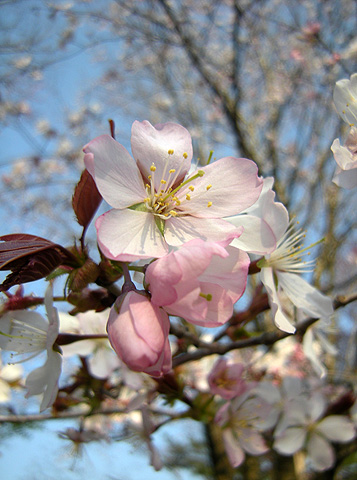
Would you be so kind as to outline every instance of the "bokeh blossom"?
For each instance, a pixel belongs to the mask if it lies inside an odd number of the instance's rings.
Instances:
[[[354,188],[357,184],[357,72],[348,79],[339,80],[336,84],[333,95],[334,102],[337,110],[340,116],[351,128],[344,145],[341,144],[339,139],[335,139],[331,147],[337,165],[333,179],[333,182],[338,186],[349,189]]]
[[[147,121],[141,122],[135,121],[132,127],[131,143],[134,160],[124,147],[107,135],[99,136],[84,147],[86,167],[93,177],[102,196],[113,208],[98,218],[96,222],[98,244],[105,255],[109,258],[122,261],[130,261],[146,258],[162,257],[169,252],[169,245],[178,246],[192,239],[197,238],[212,241],[222,241],[238,230],[223,218],[237,214],[249,207],[258,199],[262,186],[262,180],[257,177],[257,165],[249,159],[225,157],[186,176],[190,168],[192,156],[192,146],[190,134],[185,128],[177,124],[169,123],[153,126]]]
[[[40,410],[41,412],[53,404],[58,392],[58,380],[61,372],[62,360],[62,356],[59,351],[59,347],[55,344],[59,330],[59,320],[57,309],[53,307],[52,292],[52,287],[50,286],[46,289],[45,300],[47,319],[35,311],[19,310],[10,311],[1,317],[0,322],[0,349],[15,352],[13,356],[21,356],[23,357],[13,363],[17,363],[29,360],[44,352],[48,355],[45,364],[32,371],[26,378],[25,386],[27,390],[26,398],[33,395],[42,395]]]

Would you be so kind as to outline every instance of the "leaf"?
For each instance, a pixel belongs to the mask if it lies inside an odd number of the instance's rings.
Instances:
[[[0,240],[4,243],[0,243],[0,270],[10,270],[13,272],[7,276],[5,280],[0,286],[0,291],[5,291],[15,285],[26,283],[45,277],[60,265],[69,265],[73,266],[77,263],[75,257],[67,250],[61,246],[43,238],[26,234],[11,234],[9,235],[1,236]]]
[[[72,206],[78,222],[83,228],[83,235],[99,206],[101,202],[102,198],[92,177],[87,170],[84,170],[74,192],[72,199]]]

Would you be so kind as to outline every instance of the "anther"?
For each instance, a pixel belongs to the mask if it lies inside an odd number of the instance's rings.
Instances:
[[[210,202],[212,201],[208,202],[207,206],[208,208],[212,206],[212,202]]]
[[[176,172],[176,170],[174,169],[170,169],[169,172],[171,174]]]
[[[210,184],[206,186],[206,190],[208,191],[211,187],[212,189],[212,185]]]
[[[162,179],[161,179],[160,183],[164,185],[165,184],[167,183],[166,180]]]
[[[186,194],[186,200],[190,200],[191,199],[190,194]]]
[[[173,155],[174,154],[174,150],[173,149],[169,149],[168,152],[169,155]]]
[[[157,171],[156,170],[156,168],[154,164],[150,166],[150,170],[153,172]]]
[[[192,185],[188,187],[191,191],[192,193],[194,190],[194,185],[193,187]]]
[[[186,160],[188,158],[188,154],[185,152],[184,151],[183,156]]]

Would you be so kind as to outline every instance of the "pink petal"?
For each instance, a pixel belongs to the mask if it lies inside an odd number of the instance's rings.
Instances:
[[[205,172],[203,176],[196,179],[188,184],[194,187],[192,194],[188,188],[180,189],[176,196],[182,201],[182,210],[194,216],[202,218],[220,218],[235,215],[241,212],[255,203],[259,196],[263,185],[262,180],[257,177],[257,165],[250,160],[241,158],[225,157],[207,166],[200,169]],[[188,192],[192,198],[188,201],[184,198]],[[212,202],[212,206],[208,207],[208,202]],[[208,185],[212,186],[207,190]]]
[[[134,121],[132,128],[131,145],[132,149],[132,153],[141,171],[146,178],[153,173],[149,169],[154,162],[156,169],[154,176],[154,185],[156,190],[160,190],[160,179],[167,179],[168,175],[170,169],[176,169],[177,181],[181,180],[186,174],[190,167],[192,156],[192,143],[190,134],[183,126],[173,123],[160,124],[153,126],[147,121],[140,122]],[[173,154],[168,154],[168,150],[173,150]]]
[[[235,468],[242,464],[245,458],[244,452],[240,446],[237,439],[234,436],[231,430],[225,429],[223,432],[223,439],[225,448],[230,464]]]
[[[94,178],[99,191],[108,204],[115,208],[126,208],[141,202],[147,195],[142,177],[138,168],[134,160],[125,148],[108,135],[103,135],[94,139],[83,148],[85,155],[84,160],[88,170]]]
[[[120,261],[134,261],[143,258],[147,258],[160,257],[168,253],[168,248],[162,236],[155,223],[154,216],[150,213],[127,209],[123,210],[112,209],[101,216],[96,220],[97,236],[98,243],[103,254],[109,258]]]

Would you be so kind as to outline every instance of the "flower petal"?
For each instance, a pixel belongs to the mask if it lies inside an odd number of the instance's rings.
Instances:
[[[310,462],[311,460],[313,470],[318,471],[323,471],[328,469],[332,467],[335,461],[335,456],[334,451],[330,444],[322,437],[314,433],[312,433],[307,446],[307,451]]]
[[[303,447],[305,440],[306,436],[306,432],[303,428],[289,427],[275,440],[273,447],[278,452],[283,455],[292,455]]]
[[[282,307],[279,300],[273,276],[273,271],[271,267],[266,267],[261,269],[260,276],[262,282],[267,290],[269,302],[274,320],[274,322],[278,328],[289,333],[294,333],[295,329],[286,316],[283,312]]]
[[[98,243],[102,252],[109,258],[121,261],[134,261],[143,258],[147,258],[160,257],[168,253],[168,248],[163,237],[156,225],[154,217],[151,213],[144,212],[127,209],[123,210],[112,209],[101,216],[96,220],[97,235]]]
[[[156,192],[161,188],[160,179],[168,179],[169,169],[175,169],[176,182],[180,181],[186,174],[190,168],[193,151],[192,146],[191,136],[187,130],[181,125],[173,123],[158,124],[153,126],[147,121],[140,122],[135,121],[132,126],[131,146],[133,155],[141,171],[146,178],[152,174],[150,167],[154,162],[156,169],[154,179],[154,185]],[[167,153],[172,150],[174,153]]]
[[[165,222],[165,239],[168,244],[174,246],[179,246],[193,239],[199,238],[206,241],[217,242],[223,241],[231,237],[232,234],[240,235],[244,229],[234,227],[231,223],[220,219],[196,218],[192,216],[183,216],[181,217],[172,217]]]
[[[301,277],[293,273],[277,271],[276,274],[278,278],[278,282],[281,287],[289,298],[297,307],[302,309],[307,315],[310,315],[315,318],[330,317],[334,311],[331,299],[321,293],[314,287]]]
[[[225,219],[237,227],[242,226],[245,228],[242,234],[239,238],[235,238],[232,242],[231,245],[247,252],[259,254],[266,254],[272,252],[276,247],[276,243],[277,237],[275,236],[273,231],[267,223],[263,219],[247,214],[249,215],[239,215]]]
[[[236,215],[255,203],[259,196],[263,185],[262,181],[257,175],[257,166],[253,161],[243,158],[225,157],[207,166],[200,169],[205,172],[203,176],[196,179],[189,183],[189,186],[194,187],[192,194],[188,189],[183,188],[177,193],[177,197],[182,201],[182,210],[196,217],[205,218],[219,218]],[[189,202],[184,200],[187,193],[191,193]]]
[[[108,204],[115,208],[126,208],[141,202],[145,199],[147,195],[142,177],[138,168],[134,160],[125,148],[108,135],[103,135],[94,139],[83,148],[85,155],[84,160],[87,169],[93,177],[99,191]]]
[[[230,464],[235,468],[242,464],[245,458],[244,452],[240,446],[237,439],[234,436],[231,430],[225,429],[223,432],[223,439],[225,448]]]
[[[354,439],[355,435],[355,430],[354,425],[347,417],[340,415],[330,415],[322,420],[316,427],[316,431],[322,434],[329,440],[336,442],[346,443]]]

